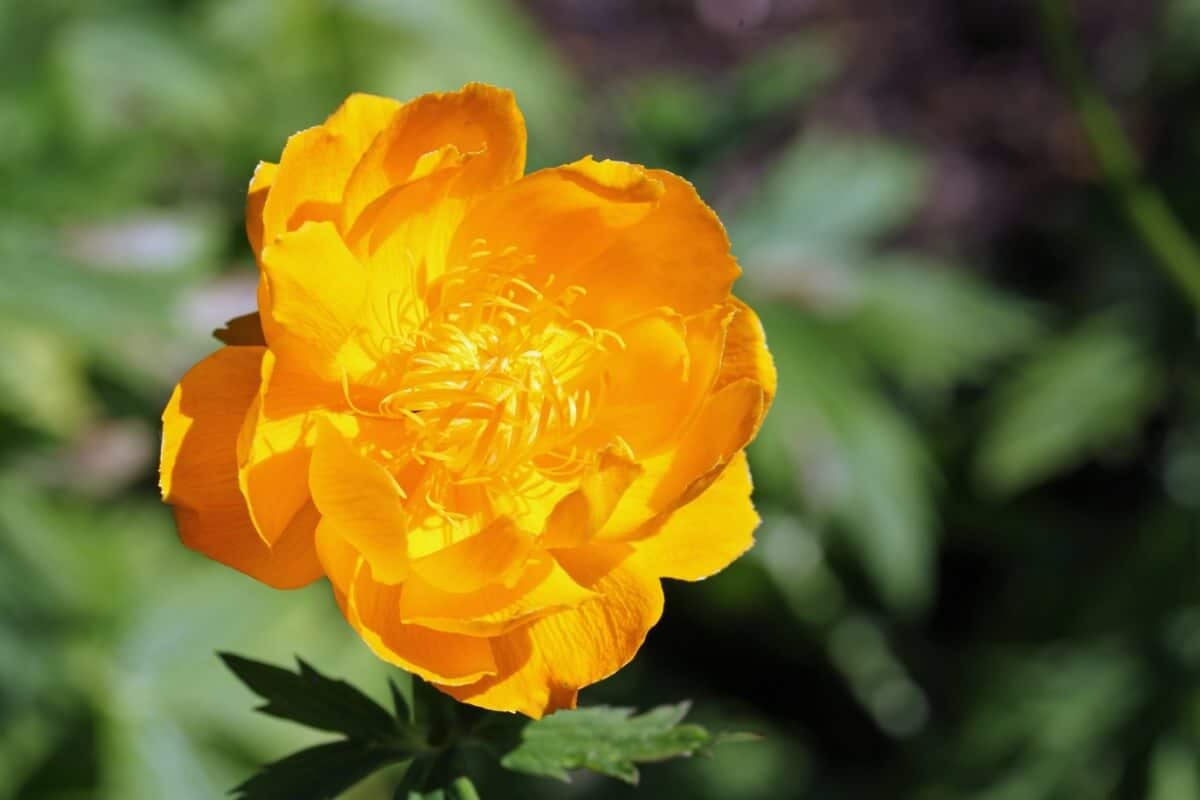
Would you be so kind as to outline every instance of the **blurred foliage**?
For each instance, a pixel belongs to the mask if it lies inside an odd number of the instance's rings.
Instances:
[[[742,562],[701,585],[672,586],[665,618],[640,657],[617,677],[585,693],[584,702],[645,708],[695,698],[696,720],[712,729],[757,730],[763,741],[715,749],[710,757],[643,768],[640,797],[1178,800],[1200,796],[1200,364],[1195,318],[1083,168],[1034,162],[1051,194],[1030,197],[999,223],[983,252],[961,231],[929,227],[931,209],[943,189],[946,151],[960,143],[852,122],[889,98],[839,89],[869,71],[872,53],[818,16],[717,55],[683,35],[677,48],[664,44],[643,60],[623,60],[624,24],[677,43],[664,11],[692,19],[692,3],[636,13],[585,32],[555,30],[512,2],[498,0],[0,0],[0,800],[215,798],[258,767],[321,738],[247,712],[250,702],[212,655],[215,649],[281,662],[296,653],[386,700],[387,671],[341,622],[326,587],[273,592],[180,547],[168,511],[156,501],[156,419],[174,381],[214,344],[208,332],[253,304],[254,273],[240,218],[246,180],[292,134],[359,89],[404,97],[474,79],[515,88],[531,133],[532,168],[596,152],[680,171],[721,211],[746,274],[737,289],[760,310],[780,370],[780,394],[751,456],[763,519],[758,545]],[[1101,64],[1125,58],[1143,124],[1165,143],[1145,159],[1186,222],[1200,228],[1193,176],[1200,173],[1193,99],[1200,90],[1200,3],[1170,0]],[[613,780],[580,773],[566,786],[501,770],[496,764],[471,763],[482,797],[616,798],[636,795]],[[387,799],[399,776],[371,778],[348,796]],[[1021,93],[988,97],[1017,126]],[[561,4],[593,19],[603,4]]]

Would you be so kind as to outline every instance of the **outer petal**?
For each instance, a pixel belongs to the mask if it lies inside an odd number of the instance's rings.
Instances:
[[[339,364],[339,356],[359,321],[359,316],[368,296],[368,273],[347,248],[331,223],[307,223],[301,229],[283,236],[263,252],[263,278],[272,299],[269,309],[263,309],[263,324],[271,350],[296,364],[306,364],[313,374],[329,381],[341,382],[348,367],[355,372],[365,371],[367,364]]]
[[[585,440],[609,441],[618,435],[630,444],[639,459],[650,457],[672,445],[689,426],[711,392],[718,373],[728,325],[736,312],[732,304],[722,304],[685,319],[669,309],[659,309],[637,318],[617,329],[626,347],[611,360],[604,401]]]
[[[739,379],[750,378],[759,384],[764,392],[764,415],[776,393],[777,377],[773,361],[767,348],[762,324],[753,309],[737,298],[732,298],[732,304],[737,310],[730,323],[715,387],[719,389]]]
[[[760,520],[750,500],[752,485],[750,473],[744,452],[738,452],[717,479],[696,499],[673,512],[657,532],[633,543],[636,551],[634,561],[648,573],[662,577],[695,581],[715,574],[748,550],[753,544],[753,533]]]
[[[270,191],[278,171],[278,165],[270,162],[259,162],[255,170],[248,188],[245,215],[245,221],[247,236],[256,260],[261,255],[264,233],[263,212]]]
[[[315,580],[321,573],[310,531],[300,524],[284,532],[271,549],[257,535],[238,487],[235,441],[247,409],[258,392],[260,365],[265,350],[259,346],[221,349],[188,371],[176,388],[163,414],[164,427],[160,481],[164,500],[173,505],[182,540],[188,546],[276,588],[295,588]]]
[[[366,207],[389,190],[432,171],[431,153],[440,161],[454,154],[475,156],[456,192],[466,197],[517,180],[525,172],[526,134],[524,121],[511,92],[486,85],[471,83],[456,92],[426,94],[408,102],[390,121],[353,171],[345,188],[341,213],[344,227],[351,226]]]
[[[405,620],[440,630],[487,637],[502,634],[533,620],[562,609],[576,606],[594,597],[594,593],[581,586],[549,555],[543,553],[534,557],[511,583],[497,583],[469,593],[450,592],[438,589],[419,579],[406,581],[400,603],[401,617]]]
[[[461,594],[474,592],[490,584],[504,579],[527,560],[533,546],[533,537],[520,529],[509,519],[501,518],[478,533],[413,561],[412,568],[415,575],[428,586],[450,593]]]
[[[726,386],[709,397],[681,438],[678,447],[642,462],[645,472],[626,492],[599,538],[606,539],[627,539],[646,535],[653,530],[644,527],[700,495],[720,474],[736,453],[746,446],[757,430],[763,414],[763,391],[754,380],[742,378]]]
[[[607,391],[593,424],[593,433],[606,442],[617,434],[628,443],[637,457],[642,458],[660,450],[674,435],[686,408],[690,359],[686,329],[682,318],[669,309],[658,309],[621,327],[618,332],[624,343],[624,349],[613,358],[607,377]]]
[[[404,494],[390,474],[381,466],[356,452],[341,434],[326,423],[319,425],[308,474],[313,500],[322,517],[322,529],[341,536],[366,559],[376,580],[386,584],[396,584],[408,577],[409,567],[403,506]]]
[[[324,420],[350,436],[358,430],[358,421],[348,413],[340,387],[321,382],[268,350],[262,358],[261,386],[247,413],[237,440],[238,481],[251,516],[264,542],[274,543],[295,520],[305,518],[311,505],[308,476],[312,448],[316,440],[318,422]]]
[[[287,141],[263,208],[263,243],[269,245],[281,234],[299,228],[305,221],[338,219],[337,209],[352,171],[370,144],[402,106],[397,100],[364,94],[352,94],[324,124],[295,134]]]
[[[465,176],[468,161],[454,151],[447,151],[446,158],[433,173],[414,179],[388,190],[346,224],[346,239],[355,253],[381,263],[380,268],[393,270],[398,267],[421,266],[426,272],[431,266],[439,273],[445,260],[446,247],[466,211],[469,199],[458,195],[458,182]]]
[[[776,375],[758,318],[750,308],[734,297],[729,302],[687,319],[690,366],[688,393],[712,391],[687,418],[674,448],[643,460],[644,472],[625,495],[598,539],[629,539],[643,537],[658,529],[671,511],[701,494],[721,473],[722,468],[756,435],[775,392]],[[713,341],[722,341],[719,364],[713,361]]]
[[[596,162],[589,157],[568,165],[539,171],[485,196],[472,208],[455,235],[448,258],[450,265],[467,264],[481,253],[494,255],[509,251],[527,259],[520,273],[536,286],[548,286],[550,275],[555,275],[555,286],[561,289],[576,283],[592,289],[579,275],[581,268],[615,243],[619,232],[636,224],[650,213],[663,191],[661,183],[636,166],[613,161]]]
[[[469,685],[439,687],[461,701],[493,710],[518,711],[536,718],[559,708],[574,708],[578,690],[616,672],[633,658],[651,628],[661,616],[663,599],[660,581],[627,564],[612,565],[592,548],[581,548],[558,556],[575,579],[601,595],[575,608],[556,613],[492,640],[498,673]],[[602,566],[602,574],[597,573],[597,564]]]
[[[318,528],[317,543],[321,561],[329,575],[344,616],[379,658],[441,685],[457,685],[475,682],[485,676],[495,674],[496,664],[486,639],[443,632],[402,622],[399,615],[399,604],[403,589],[398,586],[388,586],[375,582],[366,563],[343,538],[322,526]]]
[[[566,166],[536,172],[482,200],[465,218],[450,250],[450,264],[465,263],[480,240],[492,254],[510,247],[535,262],[521,271],[534,285],[545,286],[549,275],[555,275],[559,286],[578,285],[588,288],[573,310],[582,318],[608,327],[666,305],[687,316],[725,301],[739,271],[721,222],[688,182],[670,173],[612,161],[595,162],[590,157]]]
[[[652,211],[636,224],[623,231],[612,246],[572,275],[571,280],[589,288],[589,294],[580,301],[577,312],[586,318],[608,323],[666,304],[684,315],[697,313],[728,298],[731,286],[741,271],[730,252],[730,243],[719,218],[703,201],[689,182],[669,172],[658,170],[646,170],[646,176],[662,185],[664,192]]]

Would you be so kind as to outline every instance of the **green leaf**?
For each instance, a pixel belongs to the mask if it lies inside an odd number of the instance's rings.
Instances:
[[[791,109],[826,87],[842,68],[844,61],[843,54],[829,36],[807,34],[794,37],[767,49],[734,73],[734,83],[737,111],[743,120],[760,120]]]
[[[712,736],[701,726],[681,723],[689,709],[689,702],[662,706],[637,716],[628,708],[595,707],[558,712],[528,725],[523,732],[521,744],[501,759],[502,766],[515,771],[567,780],[569,770],[584,768],[616,778],[631,784],[637,784],[638,772],[635,762],[651,762],[692,755],[712,742]]]
[[[1169,736],[1160,741],[1155,747],[1150,766],[1150,791],[1149,800],[1167,800],[1200,796],[1200,763],[1197,759],[1194,747],[1183,737]]]
[[[918,613],[928,602],[933,586],[935,516],[932,490],[937,477],[932,456],[919,433],[879,387],[866,361],[837,326],[796,312],[791,307],[763,305],[759,309],[778,369],[780,384],[776,402],[750,452],[758,484],[774,496],[796,498],[809,526],[828,529],[848,546],[889,606],[905,613]]]
[[[413,697],[413,688],[415,680],[409,673],[401,672],[397,676],[389,677],[388,684],[396,719],[401,721],[411,723],[415,721]]]
[[[480,800],[479,793],[469,778],[463,776],[455,779],[444,787],[426,791],[410,790],[403,785],[395,792],[395,800]]]
[[[1200,66],[1200,0],[1167,0],[1160,6],[1162,39],[1162,45],[1155,53],[1157,60],[1156,66],[1170,78],[1179,81],[1192,79]]]
[[[425,739],[435,747],[444,744],[451,736],[459,721],[460,711],[468,707],[459,704],[424,680],[412,677],[411,706],[414,723],[420,726]]]
[[[401,782],[396,788],[394,794],[395,800],[407,800],[413,798],[436,797],[447,791],[457,782],[465,779],[466,766],[462,749],[453,745],[446,748],[420,755],[410,763]]]
[[[915,613],[926,608],[933,588],[936,520],[931,487],[936,476],[935,466],[918,431],[882,397],[864,398],[862,411],[844,422],[840,435],[843,461],[854,483],[835,514],[870,577],[875,581],[885,601],[900,612]]]
[[[798,255],[817,253],[825,257],[844,255],[848,245],[870,242],[909,220],[925,192],[926,165],[916,152],[895,143],[879,140],[819,134],[805,137],[789,147],[769,171],[761,189],[747,208],[732,221],[732,237],[741,255],[752,260],[796,260]]]
[[[177,311],[181,295],[194,278],[182,273],[139,273],[117,274],[81,265],[61,232],[39,221],[4,219],[0,224],[0,315],[7,321],[54,331],[55,336],[115,374],[148,383],[147,378],[168,384],[178,377],[171,360],[190,351]]]
[[[728,123],[732,109],[712,102],[712,86],[691,75],[669,73],[658,75],[642,75],[633,81],[620,102],[624,125],[629,130],[634,144],[650,163],[666,163],[682,166],[679,156],[703,151],[716,142]]]
[[[976,476],[985,489],[1003,495],[1018,492],[1079,464],[1132,434],[1158,403],[1165,380],[1161,369],[1143,344],[1129,332],[1127,325],[1114,316],[1096,317],[1033,355],[1012,377],[998,388],[975,462]]]
[[[879,369],[895,377],[905,389],[922,398],[939,398],[960,382],[978,380],[990,365],[1027,347],[1041,334],[1041,324],[1031,305],[993,289],[964,267],[955,268],[916,254],[902,254],[876,260],[858,275],[859,302],[847,323],[848,333],[863,347],[865,353]]]
[[[229,653],[220,653],[222,660],[250,689],[269,702],[257,709],[263,713],[323,730],[340,732],[353,739],[368,741],[389,741],[394,739],[399,729],[394,717],[355,687],[344,681],[331,679],[322,675],[298,657],[299,671],[295,672]]]
[[[77,349],[55,332],[25,325],[12,319],[0,331],[0,351],[6,354],[0,361],[0,412],[7,412],[25,424],[57,437],[66,438],[78,433],[93,416],[97,404],[86,379],[84,361]]]
[[[307,748],[268,765],[253,777],[235,788],[231,793],[237,800],[330,800],[385,765],[402,760],[401,756],[395,751],[352,740],[342,740]]]
[[[167,26],[111,15],[103,19],[83,19],[65,28],[56,38],[52,61],[59,75],[71,122],[70,132],[91,144],[107,143],[147,129],[168,134],[184,141],[201,142],[224,135],[238,121],[231,110],[230,93],[213,67],[193,45]]]

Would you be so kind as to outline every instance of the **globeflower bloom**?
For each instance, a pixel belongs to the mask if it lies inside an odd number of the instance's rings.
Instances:
[[[739,272],[722,225],[687,182],[668,172],[593,158],[524,175],[527,134],[511,92],[473,83],[454,93],[424,95],[407,103],[353,94],[326,122],[290,137],[277,164],[261,162],[248,189],[247,229],[260,269],[258,312],[234,320],[217,335],[226,345],[184,375],[164,411],[160,485],[186,545],[276,588],[300,587],[326,575],[347,620],[379,657],[424,678],[465,703],[535,716],[575,704],[578,690],[613,673],[632,659],[663,610],[661,578],[696,580],[714,574],[749,548],[757,522],[744,448],[754,436],[774,394],[775,376],[756,314],[729,293]]]

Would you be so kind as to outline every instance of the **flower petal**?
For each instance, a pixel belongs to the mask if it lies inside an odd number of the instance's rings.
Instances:
[[[609,325],[660,306],[669,306],[685,316],[696,313],[726,300],[740,270],[730,251],[730,242],[718,217],[703,201],[689,182],[669,172],[658,170],[645,170],[646,179],[663,186],[662,194],[652,209],[634,224],[621,231],[611,246],[571,273],[570,280],[588,288],[589,294],[582,298],[575,310],[582,317],[596,323]]]
[[[615,161],[596,161],[589,157],[568,165],[537,171],[480,199],[467,215],[455,235],[447,260],[451,265],[468,264],[473,256],[482,251],[493,255],[511,251],[528,260],[521,273],[535,286],[546,287],[552,274],[561,290],[575,283],[591,288],[578,273],[582,267],[614,244],[619,232],[646,218],[663,192],[661,183],[649,177],[640,167]],[[606,293],[601,301],[613,299]]]
[[[343,538],[365,558],[376,581],[386,584],[397,584],[409,575],[409,566],[403,505],[404,495],[392,476],[380,465],[356,452],[342,434],[326,423],[319,424],[308,474],[308,482],[315,505],[322,515],[322,527]]]
[[[748,550],[753,544],[753,533],[760,520],[750,500],[752,485],[750,473],[744,452],[738,452],[711,485],[694,500],[674,511],[652,535],[632,543],[636,551],[635,562],[648,573],[660,577],[696,581],[715,574]]]
[[[456,92],[426,94],[404,104],[362,157],[346,184],[341,209],[343,226],[348,229],[366,208],[391,189],[428,174],[436,167],[430,163],[433,153],[439,162],[453,154],[475,154],[455,193],[468,197],[516,180],[525,172],[526,134],[524,120],[510,91],[472,82]]]
[[[612,359],[606,376],[607,388],[604,399],[585,441],[610,441],[614,435],[627,441],[640,460],[661,452],[680,438],[702,406],[716,379],[729,323],[736,312],[731,305],[722,304],[685,319],[669,309],[659,309],[634,319],[616,330],[625,344],[622,352]]]
[[[278,171],[278,165],[270,162],[258,162],[248,188],[245,212],[245,222],[247,237],[257,261],[262,251],[264,233],[263,212],[270,191]]]
[[[594,593],[581,586],[551,557],[542,552],[527,563],[515,581],[490,585],[469,593],[451,592],[438,589],[419,579],[407,581],[400,599],[401,616],[405,621],[421,624],[438,630],[488,637],[500,635],[528,622],[559,610],[576,606],[594,597]]]
[[[701,410],[651,495],[651,503],[663,509],[694,498],[703,489],[696,485],[705,480],[705,488],[716,476],[713,470],[718,470],[749,443],[762,417],[763,395],[761,387],[751,379],[741,379],[715,392]]]
[[[370,144],[402,106],[397,100],[365,94],[352,94],[323,124],[295,134],[286,144],[262,211],[262,242],[269,247],[279,235],[298,228],[306,221],[336,219],[338,206],[351,173]]]
[[[368,296],[368,273],[350,252],[331,223],[307,223],[297,231],[283,235],[265,249],[263,255],[263,280],[271,299],[268,309],[262,309],[264,330],[272,351],[296,363],[306,364],[312,373],[328,381],[341,382],[347,370],[357,373],[365,371],[370,366],[354,363],[343,365],[337,359],[359,321],[359,316]]]
[[[358,423],[346,410],[339,387],[319,381],[268,350],[262,357],[260,387],[247,412],[237,439],[237,460],[239,485],[252,519],[264,542],[273,543],[285,532],[294,519],[311,501],[308,480],[309,463],[319,421],[324,419],[349,436],[357,431]]]
[[[430,554],[413,560],[411,566],[413,573],[429,586],[445,592],[460,594],[474,592],[491,583],[502,580],[526,561],[533,547],[533,537],[520,529],[509,519],[501,518],[479,532]]]
[[[359,553],[340,536],[322,524],[318,526],[316,543],[321,562],[328,574],[337,600],[345,618],[378,657],[427,680],[447,685],[471,683],[496,672],[496,665],[487,639],[458,635],[402,622],[399,617],[399,600],[402,595],[402,587],[385,585],[374,581],[369,567]]]
[[[276,588],[295,588],[319,578],[321,571],[313,545],[311,519],[301,519],[281,535],[271,549],[258,536],[238,487],[236,441],[248,406],[258,394],[263,347],[238,347],[221,349],[192,368],[176,388],[163,414],[163,439],[160,483],[164,500],[172,505],[184,544]]]
[[[644,474],[630,486],[598,538],[603,540],[635,538],[648,532],[641,529],[662,514],[670,512],[698,496],[719,476],[722,469],[750,440],[756,431],[763,415],[764,392],[755,381],[744,377],[724,387],[710,396],[683,435],[677,448],[643,461]]]
[[[465,160],[455,151],[447,151],[446,156],[433,173],[409,181],[386,191],[362,211],[347,228],[346,241],[357,254],[385,261],[382,266],[393,269],[407,261],[419,266],[429,266],[428,262],[443,263],[446,247],[466,208],[465,199],[450,196],[457,181],[464,174]],[[390,249],[380,250],[387,244],[393,245]]]
[[[362,557],[340,532],[321,519],[317,525],[314,538],[316,551],[322,568],[329,581],[344,612],[353,581],[358,571]]]
[[[719,389],[739,379],[750,378],[759,384],[764,392],[764,415],[776,392],[777,376],[773,361],[767,348],[762,324],[753,309],[737,298],[732,298],[732,304],[737,310],[730,323],[719,370],[714,389]]]
[[[574,708],[578,690],[614,673],[633,658],[651,628],[662,615],[663,597],[660,581],[627,564],[606,565],[603,574],[595,574],[586,564],[595,554],[585,547],[561,555],[565,568],[580,582],[600,595],[572,609],[560,611],[492,640],[498,673],[468,685],[439,687],[463,702],[499,711],[519,711],[536,719],[558,708]]]
[[[625,348],[612,359],[606,378],[606,392],[592,424],[593,434],[608,442],[617,434],[628,443],[638,458],[644,458],[660,450],[675,437],[685,407],[690,361],[686,329],[682,317],[668,309],[659,309],[634,320],[618,329]]]
[[[546,548],[571,548],[583,545],[604,526],[623,494],[642,473],[642,468],[631,458],[632,454],[613,447],[602,452],[594,468],[581,478],[580,487],[559,502],[547,520],[545,530],[539,539],[539,544]]]

